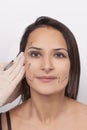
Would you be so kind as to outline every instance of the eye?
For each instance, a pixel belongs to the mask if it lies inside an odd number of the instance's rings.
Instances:
[[[41,56],[40,52],[35,51],[31,51],[30,53],[29,51],[29,56],[38,58],[39,57]]]
[[[65,54],[58,52],[53,55],[57,58],[65,58],[66,57]]]

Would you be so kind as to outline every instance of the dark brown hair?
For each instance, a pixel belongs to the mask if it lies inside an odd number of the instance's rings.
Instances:
[[[26,46],[27,42],[27,41],[31,32],[38,28],[43,27],[45,24],[45,26],[49,26],[52,27],[61,32],[66,42],[68,50],[68,52],[70,60],[70,69],[69,80],[67,85],[65,89],[65,96],[69,97],[73,99],[76,99],[77,97],[79,85],[80,73],[80,61],[78,49],[77,43],[75,38],[73,34],[68,27],[67,27],[62,23],[54,19],[49,17],[42,16],[38,18],[37,18],[35,22],[30,25],[26,28],[21,40],[20,45],[20,49],[19,53],[23,51],[24,53],[25,49]],[[24,101],[31,97],[30,92],[30,88],[28,84],[27,83],[26,79],[24,78],[22,81],[21,89],[22,93],[22,100]]]

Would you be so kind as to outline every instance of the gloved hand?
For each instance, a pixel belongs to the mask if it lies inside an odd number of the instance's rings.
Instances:
[[[24,56],[22,51],[17,58],[14,60],[16,61],[10,62],[9,67],[10,65],[10,68],[6,67],[4,69],[3,65],[1,65],[0,70],[0,106],[4,105],[9,98],[15,90],[19,88],[16,88],[19,84],[23,77],[25,72],[24,60]]]

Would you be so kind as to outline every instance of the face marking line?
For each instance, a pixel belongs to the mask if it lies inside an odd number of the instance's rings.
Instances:
[[[30,69],[30,67],[31,63],[28,64],[28,69]]]
[[[58,76],[58,84],[60,81],[60,76]]]
[[[62,81],[63,83],[67,78],[67,77],[66,75]]]
[[[30,42],[30,47],[32,44],[32,42]]]
[[[28,80],[32,81],[34,81],[29,78],[27,78]]]
[[[65,81],[68,77],[67,78],[66,74],[62,80],[60,76],[56,77],[58,78],[58,83],[61,83]]]
[[[32,76],[29,76],[29,78],[27,77],[28,80],[33,81]],[[31,64],[32,63],[28,63],[28,68],[27,66],[28,70],[29,71]]]

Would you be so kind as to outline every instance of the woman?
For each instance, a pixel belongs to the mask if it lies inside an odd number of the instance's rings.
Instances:
[[[21,90],[23,103],[15,108],[6,113],[1,114],[1,126],[3,130],[30,130],[37,130],[35,129],[42,130],[54,130],[52,129],[59,130],[57,129],[64,130],[82,130],[83,126],[85,130],[87,130],[87,114],[86,116],[87,111],[87,107],[79,102],[75,101],[77,97],[78,91],[80,72],[80,65],[78,49],[76,41],[71,31],[63,24],[54,19],[47,17],[40,17],[33,23],[27,27],[21,40],[20,47],[20,52],[24,51],[25,63],[25,77],[22,81]]]

